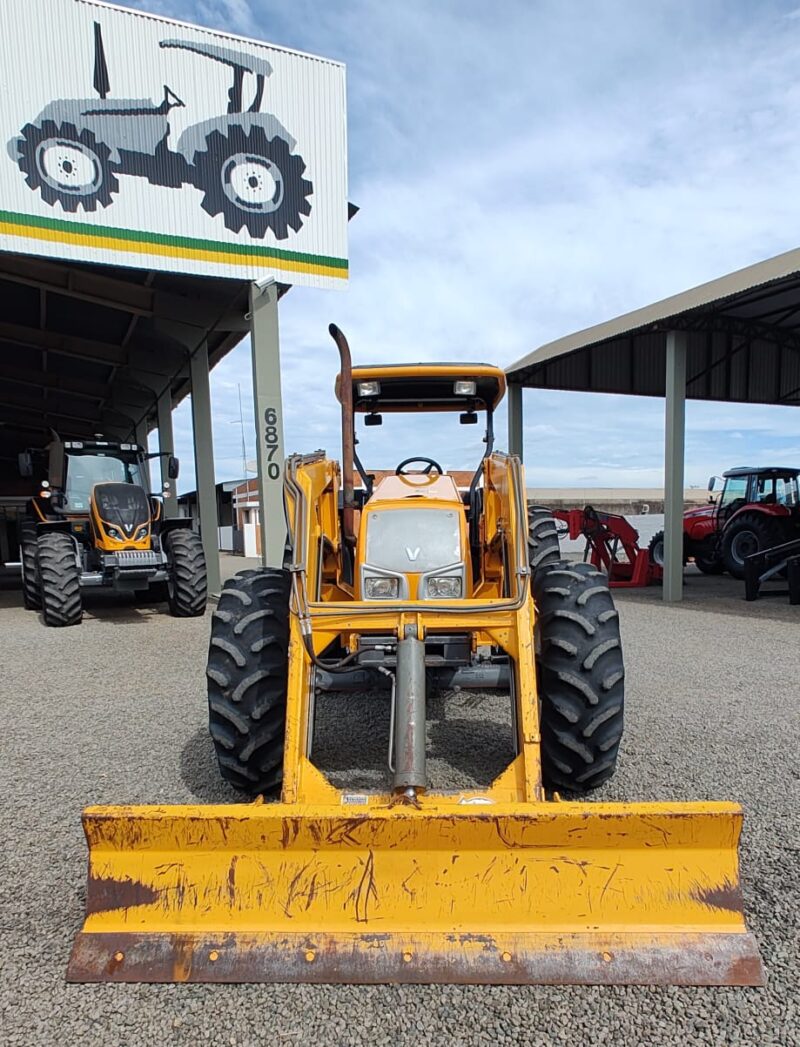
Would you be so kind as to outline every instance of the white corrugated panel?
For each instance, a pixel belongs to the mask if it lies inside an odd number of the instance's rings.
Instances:
[[[280,281],[326,287],[343,286],[348,274],[345,73],[343,64],[88,0],[0,0],[0,249],[84,261],[248,279],[272,275]]]

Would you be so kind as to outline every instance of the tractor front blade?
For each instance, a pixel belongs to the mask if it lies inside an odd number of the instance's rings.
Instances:
[[[429,983],[579,983],[759,985],[763,978],[757,947],[744,922],[737,867],[741,809],[730,803],[642,804],[560,803],[474,805],[443,803],[423,796],[421,806],[303,807],[280,804],[92,808],[83,814],[90,855],[86,920],[74,946],[67,977],[72,981]]]

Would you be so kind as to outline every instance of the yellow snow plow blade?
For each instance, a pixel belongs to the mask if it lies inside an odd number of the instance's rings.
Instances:
[[[543,802],[526,805],[471,803],[468,796],[421,798],[420,808],[369,802],[368,806],[271,804],[209,806],[92,808],[83,815],[90,854],[86,921],[73,949],[68,976],[71,981],[584,983],[751,985],[763,983],[756,943],[744,927],[737,855],[742,812],[735,803],[635,804]]]

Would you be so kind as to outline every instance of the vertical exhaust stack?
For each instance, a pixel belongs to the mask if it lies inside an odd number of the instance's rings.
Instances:
[[[110,83],[104,48],[100,23],[94,22],[94,66],[93,85],[101,99],[106,99],[110,90]]]
[[[342,459],[341,464],[343,489],[343,528],[345,542],[352,547],[355,543],[355,535],[354,518],[355,504],[353,478],[355,446],[354,437],[354,413],[352,387],[352,366],[350,349],[345,334],[332,322],[329,326],[329,332],[336,344],[340,355],[340,398],[342,409]]]

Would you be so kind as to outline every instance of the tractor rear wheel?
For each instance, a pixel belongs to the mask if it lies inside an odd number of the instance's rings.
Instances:
[[[785,529],[776,518],[760,512],[745,512],[734,519],[724,528],[721,544],[721,554],[725,569],[735,578],[743,580],[745,573],[745,561],[747,556],[780,544],[785,541],[789,540]]]
[[[222,777],[236,789],[250,795],[274,796],[279,792],[282,780],[288,669],[290,572],[278,568],[243,573],[226,582],[222,589],[218,609],[213,612],[207,671],[209,710],[209,727]]]
[[[22,579],[23,601],[25,609],[38,610],[42,607],[38,576],[37,549],[37,538],[35,526],[32,522],[26,522],[21,525],[20,544],[22,571]]]
[[[118,180],[110,165],[111,149],[86,128],[79,130],[71,123],[58,124],[52,120],[45,120],[40,124],[26,124],[16,142],[19,168],[25,173],[28,186],[34,190],[39,189],[43,200],[52,206],[59,202],[66,212],[77,212],[80,205],[87,212],[111,205],[113,194],[119,190]]]
[[[537,677],[541,709],[541,746],[543,783],[548,787],[580,794],[600,786],[613,775],[623,730],[624,672],[618,617],[605,573],[588,564],[563,562],[548,565],[533,578],[537,621]]]
[[[530,568],[534,573],[542,567],[551,563],[560,562],[561,556],[557,525],[550,509],[546,507],[537,505],[528,507],[528,539]]]
[[[207,570],[204,552],[201,540],[198,534],[186,527],[171,532],[164,538],[169,564],[169,579],[167,583],[167,595],[171,614],[176,617],[191,617],[202,616],[205,612],[207,600]]]
[[[244,226],[251,237],[265,237],[269,229],[278,240],[287,239],[290,229],[298,233],[305,217],[311,213],[309,198],[313,193],[312,182],[302,177],[306,166],[301,156],[292,153],[289,143],[279,135],[269,138],[265,129],[257,125],[248,127],[233,123],[222,129],[210,131],[202,149],[193,156],[194,182],[205,193],[200,206],[211,216],[221,215],[227,228],[238,233]]]
[[[82,621],[82,603],[80,585],[80,569],[73,537],[63,532],[50,532],[38,537],[37,545],[38,572],[43,616],[46,626],[62,627],[76,625]]]

